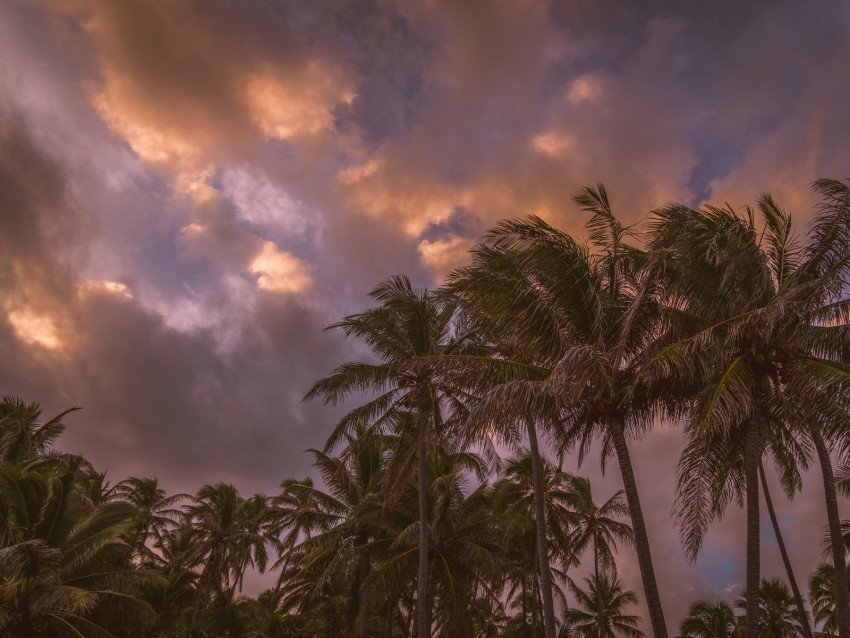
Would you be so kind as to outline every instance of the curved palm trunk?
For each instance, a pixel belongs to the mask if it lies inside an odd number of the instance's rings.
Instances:
[[[800,625],[804,638],[813,638],[808,616],[794,574],[782,536],[766,480],[762,463],[759,460],[758,467],[760,479],[765,501],[774,531],[781,556],[783,561],[800,619]]]
[[[759,500],[758,473],[759,447],[759,432],[760,422],[757,417],[750,420],[747,427],[744,456],[744,466],[746,481],[747,532],[746,547],[747,552],[746,563],[746,638],[759,638],[759,613],[758,598],[760,574]]]
[[[428,569],[429,565],[428,554],[429,535],[428,530],[428,515],[426,485],[426,419],[420,415],[418,433],[418,478],[419,522],[419,558],[417,588],[417,638],[430,638],[430,623],[428,611]]]
[[[616,413],[608,417],[608,423],[618,460],[631,519],[637,556],[652,629],[655,638],[667,638],[667,631],[654,572],[648,539],[630,457],[624,433],[625,423],[622,415]]]
[[[821,433],[813,427],[811,433],[817,452],[822,471],[826,504],[833,558],[835,585],[835,596],[838,630],[840,638],[850,638],[850,604],[848,604],[848,590],[844,540],[841,533],[840,519],[838,511],[835,483],[830,456]]]
[[[548,558],[548,543],[546,533],[546,529],[542,471],[536,429],[532,419],[528,419],[527,424],[533,479],[537,541],[537,554],[540,571],[540,586],[543,609],[544,631],[545,638],[556,638],[557,629],[555,622],[552,586],[552,578]]]

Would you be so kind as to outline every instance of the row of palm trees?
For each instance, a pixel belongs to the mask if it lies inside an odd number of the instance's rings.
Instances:
[[[532,473],[537,557],[546,638],[558,633],[539,438],[543,435],[560,455],[577,450],[580,462],[599,440],[602,463],[614,456],[620,469],[653,635],[666,638],[667,631],[628,443],[661,419],[681,425],[686,444],[678,469],[676,515],[688,558],[695,558],[710,523],[736,498],[746,504],[747,591],[759,590],[759,473],[764,460],[772,459],[789,498],[800,488],[802,472],[815,456],[822,472],[833,563],[838,636],[850,638],[850,622],[844,553],[830,453],[843,453],[847,446],[848,386],[848,301],[843,292],[850,268],[850,187],[833,180],[820,180],[813,185],[821,199],[804,241],[793,233],[791,219],[768,195],[761,197],[757,210],[673,205],[654,211],[642,230],[624,226],[615,218],[603,185],[582,189],[574,200],[589,215],[584,242],[536,217],[502,222],[487,232],[472,254],[471,264],[452,273],[440,291],[415,290],[404,276],[393,277],[371,292],[377,306],[333,325],[371,349],[372,360],[345,364],[314,385],[308,395],[334,405],[352,394],[369,394],[367,401],[344,416],[329,439],[326,451],[354,432],[399,432],[412,443],[398,463],[418,476],[417,637],[432,635],[432,538],[426,480],[428,450],[446,440],[465,449],[485,449],[494,441],[513,447],[527,442]],[[746,637],[757,638],[761,613],[756,596],[746,599]],[[802,599],[794,583],[799,612],[804,615]]]
[[[417,558],[418,480],[395,473],[408,442],[403,436],[358,432],[338,456],[312,451],[323,488],[308,479],[283,481],[279,495],[243,498],[231,484],[206,485],[195,495],[167,494],[155,479],[131,477],[113,486],[83,458],[55,452],[52,444],[64,427],[60,416],[40,425],[40,407],[6,396],[0,400],[0,541],[0,632],[13,637],[50,636],[409,636],[412,632]],[[426,461],[431,549],[432,615],[442,636],[534,636],[543,625],[536,555],[530,456],[524,453],[491,468],[480,455],[440,445],[430,450]],[[635,637],[638,619],[623,610],[637,599],[617,581],[614,554],[618,543],[631,543],[631,529],[619,519],[626,513],[620,492],[597,506],[589,481],[543,462],[551,553],[548,560],[564,574],[589,552],[593,559],[593,573],[582,588],[563,576],[578,604],[564,615],[581,635],[595,636],[592,626],[629,627]],[[249,569],[264,570],[273,560],[280,571],[277,587],[254,600],[238,596]],[[565,590],[555,587],[560,601],[566,600]]]

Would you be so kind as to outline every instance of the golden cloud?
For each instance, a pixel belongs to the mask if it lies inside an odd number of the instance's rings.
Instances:
[[[258,276],[257,286],[262,289],[274,292],[285,293],[298,292],[312,285],[312,280],[309,274],[309,266],[290,253],[280,250],[273,241],[264,241],[260,253],[254,258],[249,267],[249,272]]]
[[[288,76],[270,68],[251,76],[246,83],[245,94],[246,103],[258,127],[270,138],[287,139],[300,135],[316,134],[333,126],[332,108],[339,103],[351,103],[356,96],[340,70],[322,62],[312,61],[298,74]]]
[[[63,343],[56,325],[52,318],[47,315],[41,314],[30,308],[18,308],[7,313],[7,318],[18,338],[26,343],[43,347],[52,350],[61,348]]]

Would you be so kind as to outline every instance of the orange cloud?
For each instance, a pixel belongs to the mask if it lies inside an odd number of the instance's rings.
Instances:
[[[259,254],[254,258],[249,267],[249,272],[258,276],[257,283],[259,288],[273,292],[284,293],[292,293],[301,291],[310,286],[312,281],[306,264],[290,253],[280,250],[273,242],[265,241]]]

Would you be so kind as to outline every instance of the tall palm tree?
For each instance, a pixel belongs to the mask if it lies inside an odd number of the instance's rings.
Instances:
[[[843,285],[850,268],[850,189],[838,182],[820,179],[814,186],[824,199],[810,227],[809,242],[801,245],[792,232],[791,219],[767,194],[758,202],[763,222],[759,228],[750,208],[743,217],[730,208],[670,206],[658,211],[651,241],[653,258],[650,281],[663,290],[665,316],[682,338],[656,355],[641,373],[652,382],[664,377],[670,384],[696,382],[700,389],[690,411],[690,431],[695,438],[736,436],[744,458],[742,471],[747,507],[747,589],[757,591],[759,578],[758,465],[765,448],[765,433],[782,420],[815,447],[822,468],[831,534],[838,539],[840,531],[828,443],[839,438],[848,409],[846,400],[849,376],[841,362],[847,350],[847,301],[843,296]],[[847,602],[843,552],[836,551],[836,591],[843,604],[838,628],[842,638],[850,638],[850,609]],[[697,552],[705,525],[713,516],[696,515],[685,533],[689,552]],[[757,638],[759,610],[753,598],[747,613],[747,637]],[[689,499],[695,509],[712,509],[698,484],[708,489],[705,479],[696,479],[697,489]]]
[[[571,628],[573,633],[585,638],[615,638],[622,636],[629,638],[643,638],[644,634],[638,629],[639,616],[624,614],[625,608],[637,604],[637,598],[634,592],[623,589],[617,577],[604,574],[597,576],[585,578],[586,590],[582,589],[570,582],[576,601],[576,607],[570,609],[566,615],[566,622]]]
[[[326,451],[333,449],[344,436],[358,428],[386,429],[393,423],[410,422],[414,431],[405,434],[416,438],[419,515],[419,566],[417,578],[417,629],[419,638],[426,638],[431,632],[428,605],[429,540],[426,475],[428,439],[443,431],[445,420],[464,407],[465,392],[441,382],[436,373],[432,358],[452,351],[462,345],[464,339],[452,333],[453,307],[439,300],[427,290],[415,290],[406,276],[396,276],[379,284],[369,295],[380,305],[362,313],[348,317],[330,327],[342,329],[345,335],[365,343],[377,359],[377,363],[363,362],[343,364],[327,377],[316,382],[304,399],[321,397],[326,404],[335,405],[352,393],[377,393],[377,397],[344,415],[326,444]],[[424,365],[414,366],[418,362],[425,361]]]
[[[680,629],[681,634],[679,638],[734,638],[736,630],[736,619],[732,609],[727,603],[720,601],[713,603],[706,601],[698,601],[690,607],[688,614],[682,622]]]
[[[429,613],[440,636],[458,637],[476,634],[476,618],[467,612],[472,607],[490,606],[501,609],[500,593],[504,563],[498,516],[494,510],[491,488],[484,481],[486,466],[482,458],[470,452],[458,451],[444,443],[430,448],[426,461],[425,481],[429,515]],[[375,610],[386,609],[386,602],[412,600],[410,584],[417,581],[418,527],[418,478],[409,477],[400,496],[386,499],[374,518],[384,530],[370,546],[378,560],[367,581],[368,605]],[[473,477],[482,483],[470,485]]]
[[[762,579],[757,595],[753,597],[748,596],[747,590],[743,591],[741,597],[736,600],[735,604],[739,609],[747,610],[750,599],[755,598],[760,611],[759,618],[759,635],[764,638],[795,638],[801,634],[800,621],[793,598],[786,584],[778,579]]]
[[[508,406],[501,415],[497,410],[485,410],[480,422],[491,427],[499,418],[521,411],[546,425],[564,450],[578,447],[581,460],[597,437],[601,437],[603,462],[612,455],[618,460],[635,537],[635,545],[653,632],[657,638],[666,638],[666,628],[627,439],[640,435],[652,423],[653,403],[659,389],[644,383],[639,392],[632,391],[640,359],[652,344],[656,308],[634,297],[644,253],[627,242],[632,233],[614,218],[604,186],[580,190],[574,200],[591,216],[587,225],[590,245],[583,244],[537,217],[502,222],[489,232],[473,253],[473,265],[458,270],[449,278],[449,291],[464,307],[504,343],[507,356],[517,364],[511,371],[514,376],[490,392],[488,405]]]

